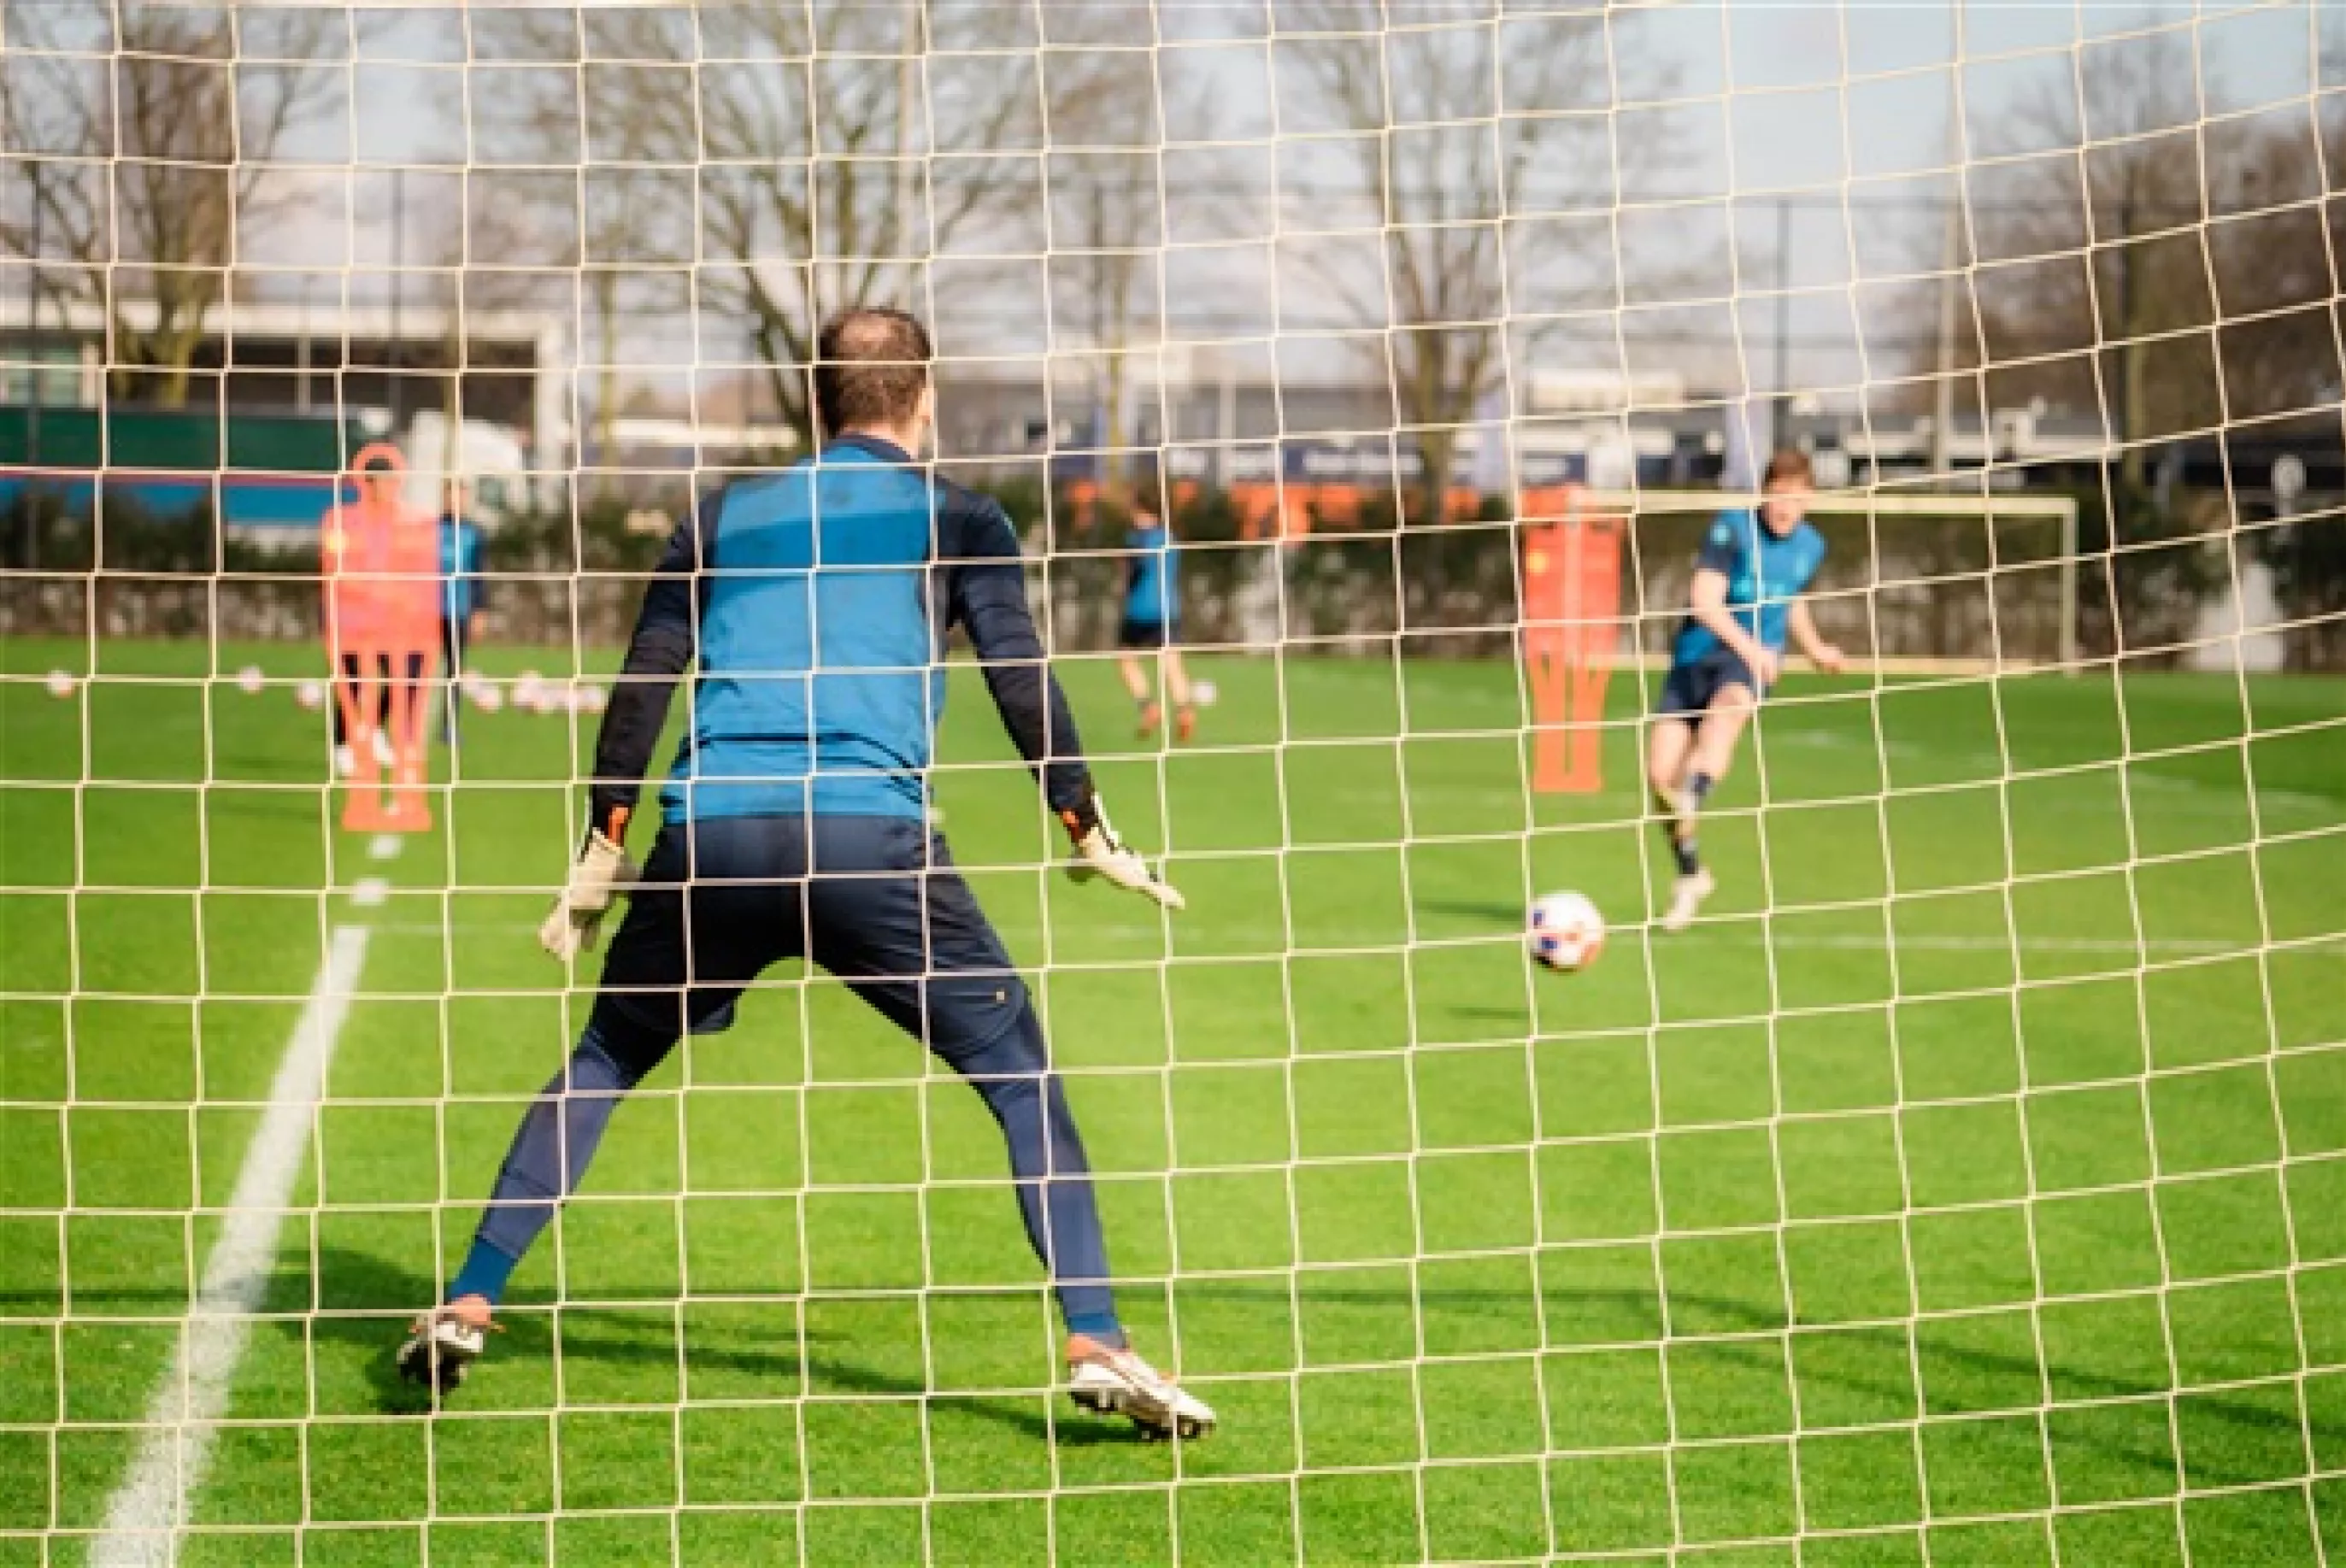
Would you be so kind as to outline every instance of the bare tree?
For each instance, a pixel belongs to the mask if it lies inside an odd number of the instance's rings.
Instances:
[[[1493,3],[1463,6],[1426,0],[1287,0],[1280,7],[1280,95],[1300,129],[1340,133],[1318,144],[1374,203],[1382,251],[1370,261],[1359,246],[1324,246],[1314,272],[1362,323],[1377,328],[1398,411],[1423,463],[1414,521],[1440,522],[1460,433],[1499,378],[1513,330],[1530,342],[1509,296],[1509,226],[1526,215],[1603,211],[1626,168],[1662,156],[1658,139],[1616,147],[1604,133],[1614,90],[1602,15],[1504,14]],[[1601,225],[1547,224],[1543,267],[1567,263],[1553,248],[1609,251],[1614,240]]]
[[[210,309],[225,297],[239,234],[271,219],[281,202],[264,183],[270,162],[335,88],[334,74],[301,67],[322,54],[333,18],[321,11],[273,18],[266,64],[240,58],[238,19],[230,7],[122,5],[111,27],[95,8],[11,6],[0,83],[0,129],[13,195],[0,205],[0,250],[41,262],[36,287],[47,297],[97,308],[107,321],[114,395],[151,394],[166,406],[182,404]]]
[[[960,237],[1004,218],[994,200],[1015,177],[1015,150],[1040,148],[1043,99],[1035,83],[1037,56],[1011,49],[993,57],[964,54],[932,73],[932,20],[923,0],[816,0],[813,5],[614,8],[514,21],[542,31],[545,59],[579,56],[572,28],[587,34],[583,65],[540,77],[535,100],[512,116],[512,128],[536,142],[539,162],[581,166],[586,196],[578,221],[597,311],[613,319],[620,283],[666,270],[703,327],[729,325],[782,417],[808,443],[815,437],[810,375],[820,320],[859,303],[921,303],[929,260]],[[970,80],[978,66],[996,79]]]
[[[1111,490],[1124,484],[1130,427],[1131,370],[1137,349],[1158,334],[1157,259],[1164,244],[1160,124],[1152,62],[1146,52],[1103,52],[1053,74],[1048,99],[1050,153],[1046,177],[1049,190],[1054,349],[1079,343],[1092,361],[1101,425],[1093,437],[1104,447],[1101,477]]]
[[[2119,474],[2129,494],[2143,492],[2149,444],[2234,420],[2315,409],[2336,400],[2341,378],[2335,332],[2326,316],[2336,281],[2330,257],[2336,223],[2322,212],[2346,150],[2346,121],[2294,107],[2270,114],[2202,119],[2200,71],[2188,32],[2146,24],[2111,39],[2088,42],[2037,90],[2015,100],[1975,106],[1971,193],[1953,361],[1917,367],[1976,378],[1984,409],[2040,398],[2057,407],[2099,409],[2120,450]],[[1915,343],[1933,341],[1922,322],[1935,307],[1919,295],[1911,300]]]

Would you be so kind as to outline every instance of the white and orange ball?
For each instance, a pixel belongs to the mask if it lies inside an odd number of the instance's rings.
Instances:
[[[1530,907],[1525,934],[1526,946],[1533,959],[1545,968],[1563,972],[1576,972],[1587,967],[1602,953],[1606,933],[1605,919],[1591,900],[1576,891],[1542,894]]]

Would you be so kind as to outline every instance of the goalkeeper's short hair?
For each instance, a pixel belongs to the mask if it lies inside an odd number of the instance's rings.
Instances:
[[[842,311],[825,322],[819,336],[813,384],[818,414],[824,433],[833,438],[847,431],[876,425],[899,426],[912,419],[928,384],[933,347],[926,327],[912,313],[892,308],[861,307]]]

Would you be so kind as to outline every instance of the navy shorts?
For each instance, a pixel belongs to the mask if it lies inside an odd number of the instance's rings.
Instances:
[[[1722,687],[1742,685],[1757,697],[1764,697],[1767,688],[1739,656],[1726,647],[1718,647],[1694,660],[1673,663],[1664,682],[1655,716],[1698,718],[1706,712]]]
[[[740,994],[767,968],[784,960],[806,957],[849,984],[862,999],[953,1064],[998,1041],[1027,1012],[1027,992],[943,840],[919,819],[870,816],[716,818],[663,827],[607,959],[594,1017],[615,1057],[657,1062],[684,1033],[713,1033],[728,1026]]]
[[[1178,623],[1144,621],[1127,618],[1119,626],[1118,647],[1126,650],[1154,650],[1175,647],[1178,641]]]

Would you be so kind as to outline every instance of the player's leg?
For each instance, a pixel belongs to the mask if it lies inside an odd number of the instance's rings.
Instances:
[[[385,726],[391,704],[392,658],[387,652],[362,657],[355,652],[340,656],[341,681],[350,693],[350,706],[364,720],[365,734],[352,738],[342,700],[333,702],[333,763],[338,775],[347,778],[356,774],[357,763],[353,744],[366,744],[377,766],[391,767],[394,760]]]
[[[1699,859],[1699,819],[1713,789],[1731,764],[1738,740],[1757,706],[1757,692],[1745,680],[1730,677],[1715,687],[1695,729],[1678,799],[1675,844],[1680,849],[1679,877],[1663,922],[1664,930],[1677,932],[1688,927],[1717,884]]]
[[[464,624],[461,617],[444,616],[440,624],[444,667],[441,687],[444,708],[443,728],[444,742],[453,749],[458,745],[465,644]]]
[[[392,716],[394,711],[394,685],[397,678],[393,655],[387,651],[373,655],[373,677],[366,687],[372,753],[376,763],[386,769],[394,767],[396,759],[391,730]]]
[[[1174,629],[1168,625],[1161,659],[1167,692],[1175,710],[1178,739],[1187,742],[1195,737],[1197,714],[1193,700],[1192,687]]]
[[[1731,769],[1739,742],[1760,701],[1752,687],[1738,680],[1722,684],[1711,699],[1696,731],[1695,744],[1688,763],[1687,784],[1690,790],[1699,786],[1704,797]]]
[[[1675,838],[1678,795],[1683,784],[1687,761],[1694,747],[1695,718],[1681,713],[1666,713],[1656,717],[1649,730],[1646,770],[1647,783],[1667,837]]]
[[[1718,667],[1713,660],[1699,658],[1674,663],[1665,678],[1648,745],[1647,780],[1676,868],[1670,901],[1661,921],[1664,931],[1678,932],[1687,928],[1716,884],[1699,859],[1698,825],[1700,796],[1689,773],[1698,728],[1717,684]]]
[[[746,982],[795,943],[796,886],[787,880],[801,860],[769,850],[750,858],[735,852],[743,825],[728,823],[723,836],[669,828],[655,846],[607,957],[597,1002],[576,1047],[523,1115],[468,1250],[436,1309],[421,1319],[397,1354],[398,1369],[411,1380],[453,1389],[484,1349],[485,1330],[515,1270],[583,1179],[618,1105],[668,1054],[684,1032],[721,1025]],[[710,887],[685,885],[696,868],[724,880]]]
[[[332,742],[334,770],[339,777],[349,778],[356,773],[356,758],[351,745],[344,701],[338,696],[329,703],[332,712]],[[361,679],[360,657],[352,652],[339,655],[336,680],[352,693],[350,706],[355,707],[365,690]]]
[[[1163,712],[1156,693],[1154,673],[1142,655],[1146,645],[1145,629],[1137,623],[1126,622],[1119,630],[1119,671],[1124,686],[1137,708],[1137,733],[1144,740],[1154,735],[1163,723]]]
[[[942,841],[912,820],[832,817],[818,820],[813,871],[808,885],[811,955],[969,1082],[1003,1130],[1022,1222],[1052,1284],[1068,1335],[1072,1394],[1094,1408],[1119,1410],[1151,1431],[1199,1436],[1211,1428],[1214,1413],[1132,1352],[1117,1313],[1105,1239],[1084,1145],[1026,988]]]

